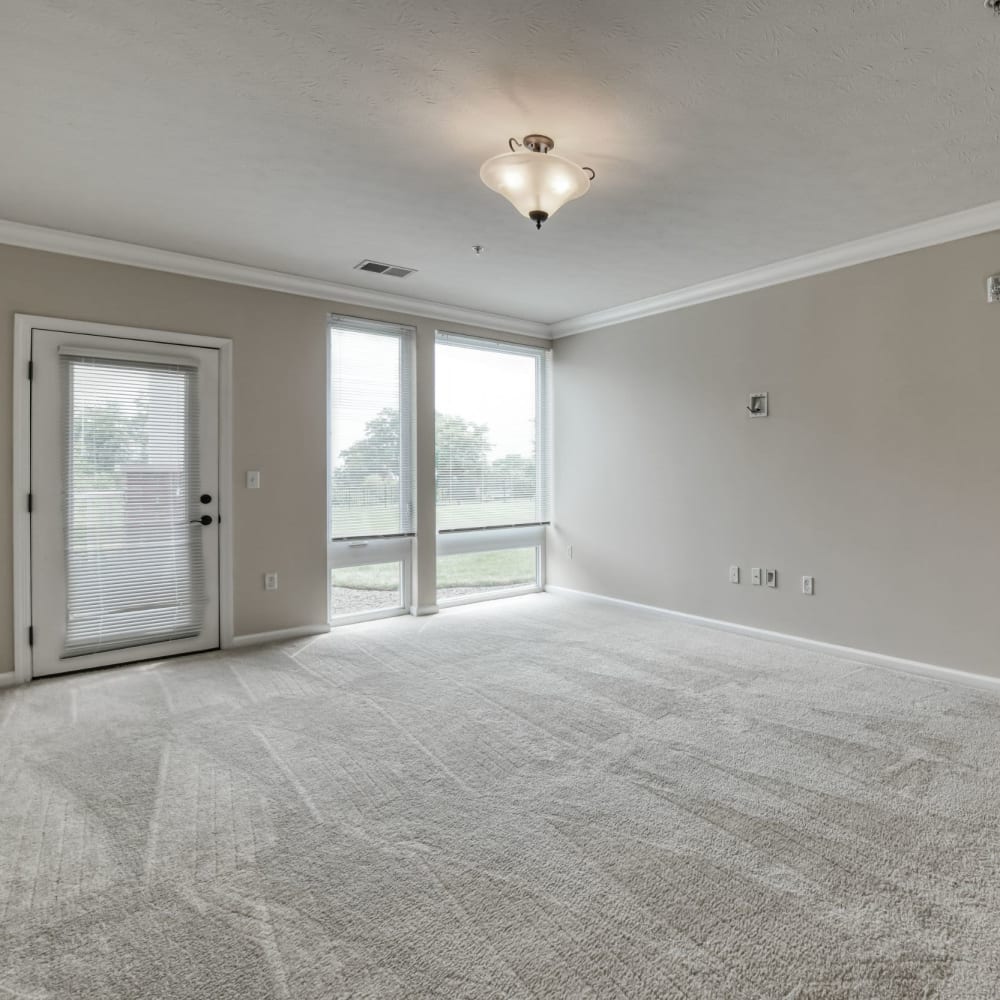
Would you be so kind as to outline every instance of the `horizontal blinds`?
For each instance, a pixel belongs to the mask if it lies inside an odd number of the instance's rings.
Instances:
[[[72,656],[196,636],[203,630],[206,588],[201,526],[188,523],[200,515],[197,369],[191,366],[99,356],[60,354],[64,406],[64,518],[67,567],[67,614],[64,656]]]
[[[549,352],[539,348],[439,333],[436,348],[436,486],[438,531],[447,531],[546,523],[550,517],[549,380]]]
[[[413,533],[414,529],[414,491],[412,389],[412,330],[395,326],[343,321],[330,324],[330,526],[332,538],[366,538]]]

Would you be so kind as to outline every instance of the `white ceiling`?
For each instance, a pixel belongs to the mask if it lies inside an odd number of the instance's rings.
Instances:
[[[998,97],[1000,23],[976,0],[858,0],[854,2],[649,0],[3,0],[0,54],[0,217],[551,323],[974,206],[1000,198],[1000,103]],[[539,232],[478,180],[479,164],[530,130],[554,135],[559,152],[598,171],[590,195],[564,208]],[[420,269],[405,280],[364,275],[351,268],[363,256]]]

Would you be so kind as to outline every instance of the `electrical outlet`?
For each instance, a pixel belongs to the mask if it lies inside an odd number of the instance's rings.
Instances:
[[[760,586],[762,582],[762,573],[761,569],[756,567],[751,569],[751,579],[752,585]]]
[[[766,585],[771,588],[777,588],[777,570],[773,569],[767,569],[765,572]]]
[[[729,572],[729,581],[734,584],[740,584],[740,570],[739,566],[735,565],[730,567]]]
[[[264,575],[264,586],[266,591],[274,591],[278,590],[278,574],[274,572],[269,572]]]
[[[247,471],[246,476],[246,488],[251,489],[260,489],[260,471]]]
[[[814,577],[810,576],[802,576],[802,593],[806,595],[813,595],[814,591]]]

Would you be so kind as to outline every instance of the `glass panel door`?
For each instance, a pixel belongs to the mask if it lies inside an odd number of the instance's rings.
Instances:
[[[33,335],[32,430],[32,561],[34,673],[39,675],[218,646],[218,458],[217,351],[36,330]]]

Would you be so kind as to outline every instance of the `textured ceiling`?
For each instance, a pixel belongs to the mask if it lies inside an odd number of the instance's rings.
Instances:
[[[853,2],[654,0],[196,0],[3,0],[0,33],[0,217],[305,275],[549,322],[663,292],[1000,198],[1000,124],[997,90],[1000,25],[977,0],[859,0]],[[559,152],[598,171],[590,195],[565,207],[540,233],[478,180],[479,163],[530,130],[552,134]],[[363,256],[420,269],[405,281],[363,275],[351,268]],[[470,253],[475,242],[488,247],[481,259]]]

